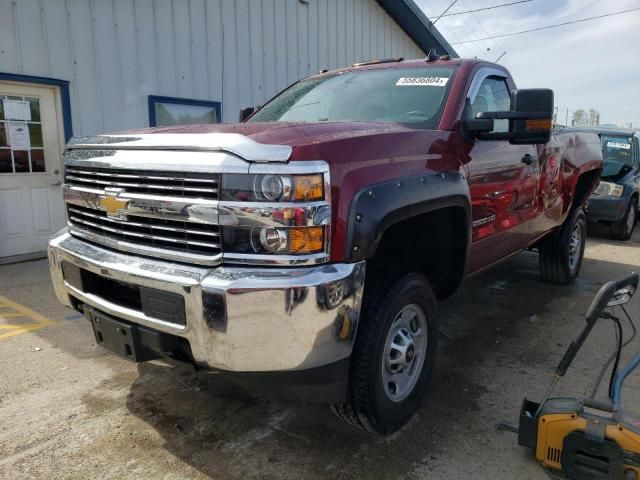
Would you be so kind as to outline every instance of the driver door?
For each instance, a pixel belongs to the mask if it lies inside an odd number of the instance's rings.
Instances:
[[[476,140],[470,154],[471,160],[466,167],[472,202],[472,242],[468,274],[479,271],[526,247],[530,237],[527,223],[536,216],[537,207],[538,169],[537,149],[531,145],[511,145],[508,140]],[[501,70],[485,68],[478,71],[468,93],[468,102],[463,115],[473,119],[478,112],[510,111],[510,93],[513,87],[511,80]],[[494,132],[509,132],[508,120],[495,120]]]

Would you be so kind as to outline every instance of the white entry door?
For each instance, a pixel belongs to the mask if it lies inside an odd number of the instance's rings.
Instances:
[[[10,82],[0,82],[0,258],[31,254],[45,251],[47,239],[65,224],[61,185],[62,167],[62,151],[64,144],[63,122],[59,91],[57,87],[40,86]]]

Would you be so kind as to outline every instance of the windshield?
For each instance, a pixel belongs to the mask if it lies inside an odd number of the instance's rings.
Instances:
[[[394,122],[415,128],[436,129],[453,73],[453,69],[443,68],[408,68],[404,69],[388,68],[317,76],[296,83],[264,106],[251,118],[249,122],[286,121],[316,122],[329,121],[351,121]]]
[[[604,162],[615,162],[624,164],[629,166],[633,166],[632,150],[632,137],[603,135],[601,137],[603,158]]]

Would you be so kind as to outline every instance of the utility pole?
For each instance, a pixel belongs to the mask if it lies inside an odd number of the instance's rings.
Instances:
[[[565,126],[568,126],[568,117],[569,109],[567,107],[566,111],[565,124]]]

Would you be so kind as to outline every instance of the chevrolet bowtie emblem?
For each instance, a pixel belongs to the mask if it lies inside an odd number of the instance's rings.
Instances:
[[[129,206],[130,200],[121,200],[117,198],[117,195],[107,193],[105,197],[101,198],[99,203],[100,207],[106,211],[108,217],[123,218],[124,216],[122,212],[124,210]]]

